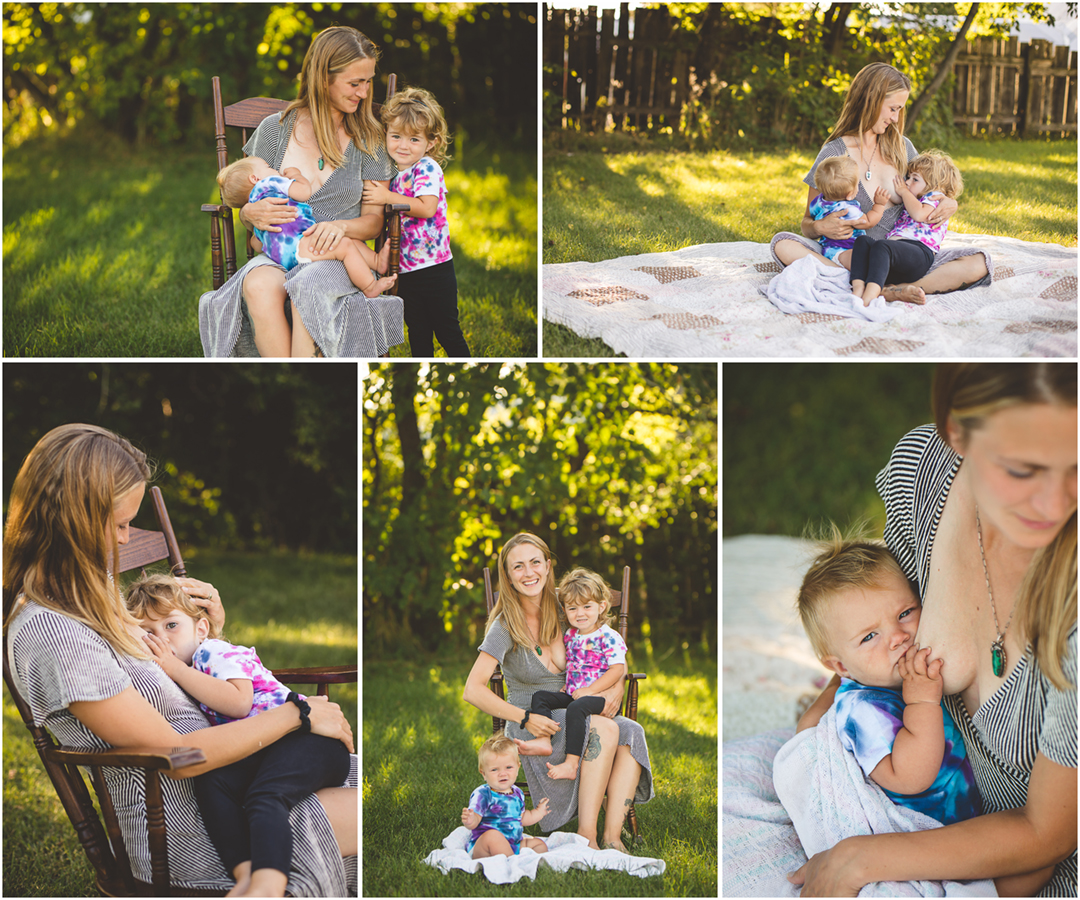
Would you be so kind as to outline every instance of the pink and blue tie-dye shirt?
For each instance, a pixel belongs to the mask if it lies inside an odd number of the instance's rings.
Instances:
[[[912,219],[905,207],[889,233],[888,238],[898,238],[922,242],[935,253],[939,253],[941,244],[947,232],[948,220],[938,225],[933,225],[928,222],[917,222]],[[936,208],[945,196],[942,192],[930,192],[920,198],[920,202]]]
[[[391,182],[389,191],[408,197],[436,196],[438,200],[435,215],[428,219],[406,215],[401,216],[401,243],[400,268],[402,272],[409,272],[446,262],[452,258],[450,247],[447,214],[446,189],[441,167],[431,158],[425,156],[410,168],[398,173]]]
[[[278,707],[286,702],[291,689],[277,680],[261,662],[254,648],[233,645],[218,639],[205,639],[196,650],[192,660],[192,668],[223,680],[236,679],[252,680],[254,694],[252,708],[246,719],[260,712]],[[235,720],[200,703],[201,708],[213,725],[224,724]]]
[[[564,635],[564,641],[566,652],[566,693],[572,694],[577,690],[594,682],[608,669],[617,664],[624,663],[627,650],[625,643],[619,634],[607,625],[601,625],[597,630],[587,634],[580,634],[576,628],[571,627]]]

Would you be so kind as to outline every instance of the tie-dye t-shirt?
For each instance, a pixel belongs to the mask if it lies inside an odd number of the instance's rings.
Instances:
[[[472,831],[465,852],[471,852],[478,838],[486,831],[494,829],[503,834],[509,842],[515,855],[519,853],[523,834],[522,817],[525,807],[525,799],[522,791],[515,785],[509,794],[498,793],[485,783],[472,792],[467,807],[482,816],[482,822]]]
[[[851,679],[843,678],[835,696],[836,720],[842,744],[852,753],[868,777],[883,758],[891,754],[896,735],[903,727],[903,713],[905,706],[900,690],[865,686]],[[932,785],[920,794],[905,795],[886,790],[886,794],[897,804],[923,813],[945,824],[965,820],[981,814],[981,800],[961,735],[947,710],[942,706],[944,723],[945,751],[942,765]]]
[[[433,159],[425,156],[410,168],[398,173],[391,182],[389,191],[408,197],[436,196],[438,200],[435,214],[430,218],[421,218],[402,214],[401,219],[400,271],[408,272],[428,267],[448,261],[452,258],[450,247],[445,184],[442,169]]]
[[[811,216],[815,221],[822,219],[831,214],[838,211],[843,211],[842,220],[858,220],[865,215],[856,200],[826,200],[823,195],[819,194],[810,201],[808,209]],[[853,229],[851,237],[846,239],[834,239],[823,236],[819,238],[819,243],[826,258],[832,259],[845,249],[852,249],[856,238],[867,233],[862,229]],[[834,251],[831,255],[824,251]]]
[[[566,651],[566,692],[569,694],[596,681],[611,666],[625,662],[627,648],[620,635],[607,625],[602,625],[597,630],[585,635],[580,634],[576,628],[571,628],[563,635]]]
[[[935,253],[939,252],[941,244],[947,232],[948,220],[938,225],[933,225],[928,222],[916,222],[904,207],[888,237],[920,241]],[[930,192],[920,198],[920,202],[936,208],[945,196],[942,192]]]
[[[197,647],[192,660],[192,667],[221,680],[243,679],[252,680],[254,693],[252,709],[246,718],[250,718],[262,711],[275,708],[285,703],[291,689],[275,679],[273,675],[261,662],[254,648],[233,645],[219,639],[206,639]],[[223,724],[235,720],[199,703],[201,708],[212,724]]]

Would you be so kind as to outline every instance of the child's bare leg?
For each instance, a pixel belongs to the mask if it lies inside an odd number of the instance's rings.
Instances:
[[[865,288],[865,282],[859,278],[851,281],[851,292],[861,299]]]
[[[548,848],[546,844],[543,840],[526,835],[522,840],[522,847],[527,847],[538,853],[547,852]]]
[[[577,775],[578,769],[580,762],[580,756],[576,755],[567,754],[565,761],[559,765],[546,764],[548,768],[548,777],[554,779],[575,779]]]
[[[298,256],[316,260],[339,260],[343,262],[352,283],[368,297],[377,297],[392,286],[396,280],[396,276],[378,278],[372,274],[371,266],[366,262],[360,246],[365,248],[373,261],[375,260],[374,253],[361,242],[348,239],[341,241],[338,245],[319,256],[313,258],[309,252],[310,244],[310,237],[303,237],[297,250]]]
[[[540,737],[528,741],[519,739],[513,739],[521,755],[530,756],[534,755],[539,756],[550,756],[552,753],[552,745],[549,737]]]
[[[284,897],[288,879],[286,874],[276,869],[268,868],[263,868],[252,872],[250,885],[245,896],[258,897]]]
[[[233,874],[236,884],[226,895],[227,897],[236,896],[244,896],[250,886],[251,876],[251,861],[247,860],[237,865],[233,870]]]
[[[862,297],[865,306],[869,306],[871,302],[881,294],[881,286],[869,281],[865,286]]]
[[[845,250],[836,256],[836,261],[846,269],[850,270],[852,250]]]
[[[498,855],[513,856],[514,852],[507,838],[496,830],[490,829],[482,834],[475,843],[471,855],[474,860]]]

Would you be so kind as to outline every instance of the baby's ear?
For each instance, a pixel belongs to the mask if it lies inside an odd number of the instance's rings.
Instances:
[[[848,671],[840,659],[832,655],[828,655],[821,659],[821,663],[827,668],[843,677],[848,677]]]
[[[201,640],[207,639],[210,629],[210,621],[206,618],[199,618],[196,623],[196,636]]]

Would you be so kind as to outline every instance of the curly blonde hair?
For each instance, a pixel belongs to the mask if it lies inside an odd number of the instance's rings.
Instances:
[[[938,191],[953,199],[958,198],[963,190],[963,178],[958,168],[949,155],[940,150],[932,149],[921,153],[908,163],[908,174],[918,173],[926,183],[928,191]]]
[[[582,603],[593,602],[602,607],[599,619],[600,624],[604,624],[605,619],[610,620],[614,615],[612,608],[612,595],[610,587],[601,576],[590,570],[578,567],[565,574],[559,583],[557,594],[561,610],[573,600]]]
[[[442,108],[432,94],[426,90],[409,87],[398,92],[380,108],[382,120],[388,132],[391,128],[411,134],[421,134],[433,144],[426,153],[443,167],[451,158],[449,151],[450,137]]]
[[[129,611],[136,619],[141,620],[149,616],[156,618],[163,618],[175,611],[182,612],[196,621],[203,619],[207,620],[209,627],[208,637],[216,639],[222,635],[220,629],[209,617],[206,610],[193,602],[172,576],[161,574],[142,575],[128,586],[125,602]]]

